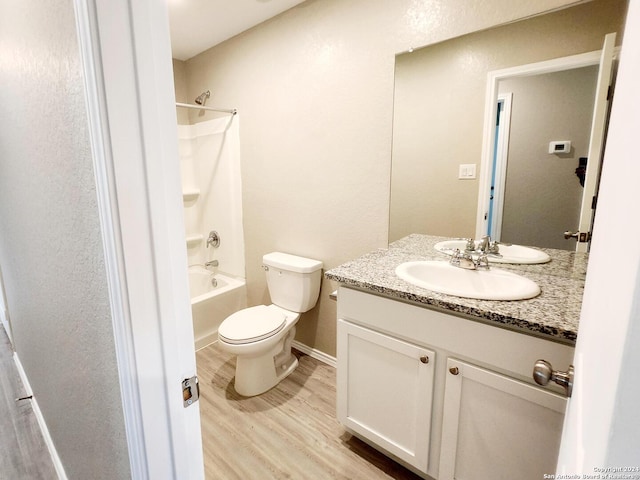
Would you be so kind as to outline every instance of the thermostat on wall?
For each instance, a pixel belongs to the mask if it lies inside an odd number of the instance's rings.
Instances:
[[[551,141],[549,144],[549,154],[570,153],[571,147],[571,141]]]

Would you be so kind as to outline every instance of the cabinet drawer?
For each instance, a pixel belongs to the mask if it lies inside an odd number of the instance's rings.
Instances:
[[[428,463],[434,377],[435,352],[342,320],[338,320],[337,416],[340,421],[347,427],[398,458],[426,473]]]

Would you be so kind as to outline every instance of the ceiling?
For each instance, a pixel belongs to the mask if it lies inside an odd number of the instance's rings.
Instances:
[[[173,59],[186,60],[214,46],[303,2],[305,0],[168,0],[172,53]]]

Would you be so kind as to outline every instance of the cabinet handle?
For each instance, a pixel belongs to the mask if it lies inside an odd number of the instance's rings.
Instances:
[[[429,357],[425,355],[424,355],[420,357],[420,361],[424,364],[428,364],[429,362]]]
[[[451,367],[449,370],[450,373],[454,375],[458,375],[459,374],[459,370],[458,367]]]

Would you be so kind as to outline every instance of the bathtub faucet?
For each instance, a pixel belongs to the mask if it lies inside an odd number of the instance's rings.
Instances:
[[[204,264],[205,268],[213,267],[217,267],[219,264],[218,260],[213,260],[209,261]]]
[[[207,249],[210,245],[211,246],[215,248],[219,247],[220,243],[220,238],[217,232],[215,231],[211,231],[207,239],[206,245]]]

